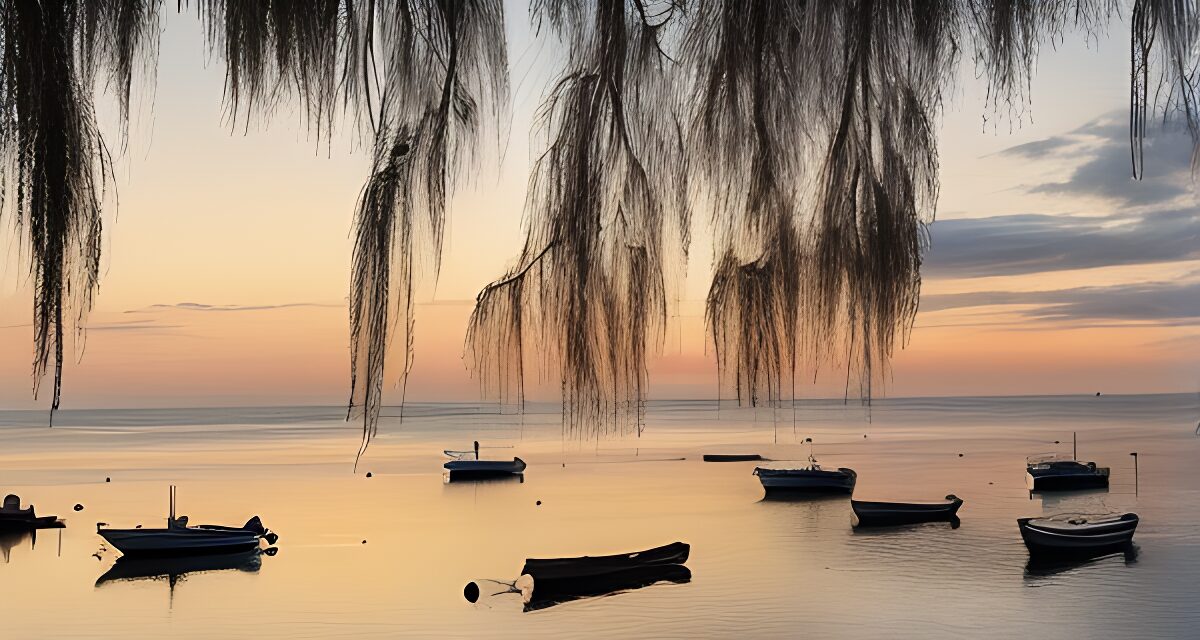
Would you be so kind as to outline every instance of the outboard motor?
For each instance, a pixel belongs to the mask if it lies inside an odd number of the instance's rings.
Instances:
[[[267,534],[267,530],[263,525],[259,516],[255,516],[248,520],[242,528],[248,530],[255,532],[260,536]]]

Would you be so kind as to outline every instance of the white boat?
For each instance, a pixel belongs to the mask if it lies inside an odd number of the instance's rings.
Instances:
[[[1065,514],[1040,518],[1018,518],[1018,524],[1023,540],[1031,554],[1054,556],[1087,556],[1114,551],[1129,546],[1140,519],[1135,513],[1097,516]]]
[[[153,528],[116,529],[106,528],[108,523],[97,523],[97,533],[116,549],[129,556],[165,555],[180,555],[233,552],[258,548],[261,539],[265,539],[273,545],[278,536],[265,528],[256,515],[241,527],[230,527],[215,525],[201,525],[189,526],[186,516],[175,517],[175,487],[171,486],[170,513],[166,528]]]
[[[839,468],[835,470],[823,470],[811,456],[808,465],[800,468],[782,469],[762,467],[756,467],[753,472],[759,479],[767,494],[788,492],[793,493],[852,493],[856,482],[856,472],[848,468]]]

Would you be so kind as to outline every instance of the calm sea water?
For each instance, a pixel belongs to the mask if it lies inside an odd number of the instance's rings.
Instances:
[[[556,412],[496,415],[474,405],[410,405],[402,425],[390,418],[354,474],[357,428],[342,422],[341,408],[221,409],[63,412],[50,430],[42,413],[0,412],[0,491],[17,493],[44,513],[66,517],[68,528],[0,538],[0,618],[5,638],[84,637],[636,637],[667,638],[832,636],[837,637],[1195,637],[1200,624],[1200,439],[1194,432],[1200,412],[1195,395],[917,399],[877,401],[869,416],[861,407],[814,402],[793,410],[726,410],[705,402],[653,402],[642,434],[596,442],[562,438]],[[163,526],[169,484],[178,485],[179,509],[195,522],[239,524],[255,513],[280,535],[277,555],[236,567],[165,578],[96,582],[117,559],[95,532],[95,524]],[[692,579],[525,612],[519,596],[501,595],[468,605],[461,590],[472,579],[515,580],[525,558],[625,552],[677,541],[690,542]],[[765,502],[751,463],[701,463],[704,452],[753,452],[781,460],[805,458],[809,436],[823,465],[853,467],[859,474],[856,496],[865,499],[933,500],[952,492],[965,499],[960,529],[934,524],[867,533],[852,530],[847,499]],[[1014,519],[1048,512],[1139,512],[1136,555],[1111,557],[1049,571],[1030,571]],[[1030,498],[1024,486],[1024,456],[1053,450],[1069,452],[1072,432],[1078,432],[1080,457],[1113,468],[1110,491]],[[524,482],[446,483],[441,449],[467,449],[479,439],[490,457],[520,456],[529,463]],[[1136,495],[1132,451],[1140,453]]]

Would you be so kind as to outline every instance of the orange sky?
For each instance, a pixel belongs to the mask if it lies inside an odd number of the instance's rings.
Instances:
[[[919,316],[908,347],[897,355],[886,392],[892,395],[926,395],[1194,391],[1200,381],[1200,331],[1189,293],[1200,278],[1200,224],[1185,167],[1176,157],[1187,136],[1165,134],[1148,149],[1148,180],[1135,186],[1120,162],[1127,83],[1127,32],[1117,24],[1110,38],[1084,45],[1082,36],[1068,37],[1058,51],[1044,53],[1033,86],[1033,108],[1016,123],[986,117],[982,89],[965,59],[962,87],[947,109],[942,128],[942,192]],[[105,271],[82,358],[66,368],[63,407],[342,403],[348,394],[347,289],[352,209],[368,167],[362,148],[348,135],[318,145],[290,113],[278,113],[270,127],[232,133],[222,119],[222,64],[206,65],[195,17],[169,15],[154,90],[143,90],[128,149],[118,162],[119,215],[106,216]],[[441,279],[418,309],[416,361],[408,387],[410,400],[474,400],[478,395],[461,359],[463,337],[474,294],[507,267],[521,247],[524,190],[530,155],[528,128],[548,74],[545,47],[531,43],[522,3],[509,3],[514,91],[511,141],[503,165],[488,160],[453,202]],[[717,377],[705,343],[702,313],[712,254],[703,211],[698,211],[683,301],[671,322],[663,356],[652,361],[652,398],[715,397]],[[31,303],[21,248],[5,219],[0,241],[6,250],[0,273],[0,408],[46,407],[30,397]],[[797,391],[806,396],[841,394],[838,373]]]

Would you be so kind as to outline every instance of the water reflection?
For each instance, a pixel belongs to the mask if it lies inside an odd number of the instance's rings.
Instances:
[[[259,571],[262,561],[262,555],[274,556],[277,551],[275,547],[220,554],[154,558],[143,558],[124,556],[117,559],[113,566],[96,580],[97,587],[112,581],[152,580],[166,578],[172,591],[180,579],[191,573],[231,570],[235,570],[252,573]]]
[[[1115,552],[1109,551],[1092,556],[1067,559],[1030,557],[1025,569],[1025,579],[1034,581],[1082,569],[1088,567],[1113,564],[1118,557],[1127,565],[1136,564],[1139,551],[1137,545],[1130,545],[1127,549]]]
[[[478,472],[461,472],[449,471],[442,474],[446,484],[470,485],[475,484],[520,484],[524,483],[524,475],[507,473],[499,474],[482,474]]]
[[[563,603],[581,599],[608,596],[665,582],[677,584],[683,584],[689,582],[692,576],[690,569],[682,565],[663,565],[632,568],[624,571],[591,577],[568,580],[553,580],[533,581],[533,588],[523,595],[524,611],[529,612],[547,608]]]
[[[6,531],[0,533],[0,551],[6,564],[10,562],[11,552],[14,548],[21,544],[28,538],[30,541],[30,549],[34,548],[36,541],[36,534],[32,531]]]

